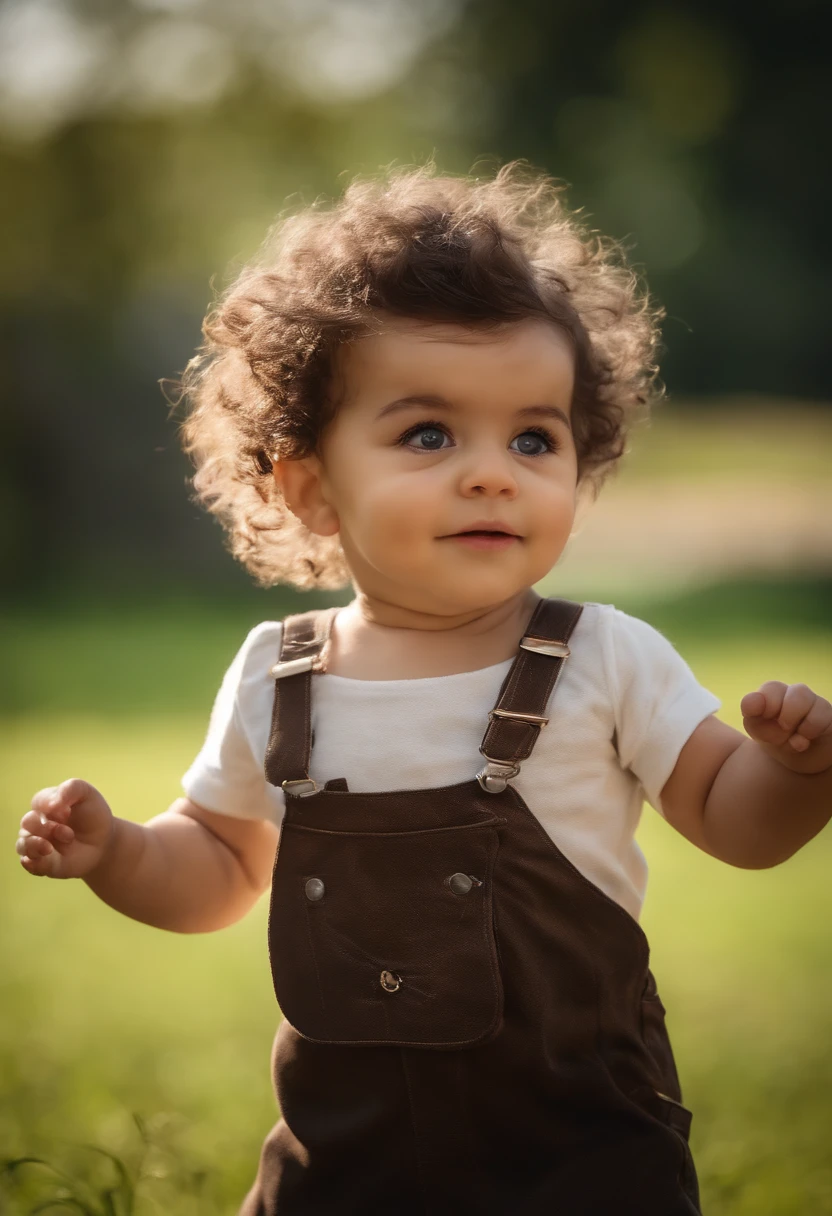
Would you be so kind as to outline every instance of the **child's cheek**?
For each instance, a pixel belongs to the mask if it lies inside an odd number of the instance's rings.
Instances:
[[[574,500],[569,495],[562,495],[552,502],[550,510],[539,519],[538,526],[534,529],[533,538],[534,561],[546,566],[544,574],[547,574],[566,548],[575,522]]]

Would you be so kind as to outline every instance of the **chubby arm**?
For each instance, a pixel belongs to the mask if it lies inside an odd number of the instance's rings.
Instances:
[[[269,884],[279,830],[268,821],[239,819],[214,813],[183,797],[176,800],[167,811],[141,825],[125,820],[115,820],[112,842],[100,865],[84,878],[88,886],[110,906],[144,923],[183,933],[209,932],[233,924],[246,914]]]
[[[806,686],[772,681],[742,698],[743,724],[749,738],[712,715],[701,723],[688,740],[660,796],[667,821],[697,847],[728,864],[747,869],[769,868],[786,860],[823,829],[832,816],[832,705]]]
[[[43,788],[32,797],[31,809],[21,820],[16,847],[23,868],[33,876],[57,879],[80,878],[110,907],[144,923],[182,933],[208,932],[241,920],[268,884],[280,831],[273,823],[257,819],[241,819],[214,813],[185,798],[178,798],[167,811],[143,824],[115,817],[101,792],[82,778],[69,778],[55,787]]]

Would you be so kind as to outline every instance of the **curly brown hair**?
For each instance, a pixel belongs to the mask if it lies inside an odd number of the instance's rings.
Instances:
[[[350,578],[338,538],[313,535],[289,512],[272,475],[270,458],[295,459],[317,452],[321,434],[337,409],[330,385],[337,348],[371,332],[381,314],[481,327],[537,317],[551,320],[572,338],[576,362],[573,420],[580,485],[589,487],[593,498],[624,452],[628,430],[660,392],[655,364],[660,316],[618,244],[589,229],[562,201],[563,186],[519,161],[487,178],[439,176],[433,164],[354,181],[334,205],[317,203],[281,217],[271,230],[258,256],[247,264],[204,319],[204,342],[185,370],[179,388],[190,409],[180,428],[183,445],[197,469],[192,481],[195,500],[217,516],[228,533],[228,548],[262,587],[285,581],[301,588],[342,588]]]

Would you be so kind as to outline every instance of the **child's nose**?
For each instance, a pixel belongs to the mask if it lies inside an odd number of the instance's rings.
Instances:
[[[517,493],[517,483],[510,453],[493,445],[482,445],[469,451],[460,471],[460,489],[463,494],[482,493],[493,495],[511,496]]]

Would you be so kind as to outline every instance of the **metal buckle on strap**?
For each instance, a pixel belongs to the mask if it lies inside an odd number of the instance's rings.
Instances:
[[[277,679],[308,671],[322,671],[319,660],[320,655],[310,655],[291,660],[278,662],[269,669],[269,675]]]
[[[303,797],[318,793],[318,788],[314,780],[307,778],[306,779],[286,780],[283,781],[281,786],[286,795]]]
[[[505,790],[508,781],[519,774],[521,766],[503,762],[496,761],[486,756],[486,765],[477,774],[477,779],[482,788],[488,793],[498,793]]]
[[[542,716],[495,708],[489,711],[489,717],[496,717],[527,722],[538,726],[541,728],[549,723],[549,718]]]
[[[567,658],[571,652],[569,647],[565,642],[553,641],[532,636],[524,636],[519,643],[520,647],[529,651],[547,655],[552,657]]]

